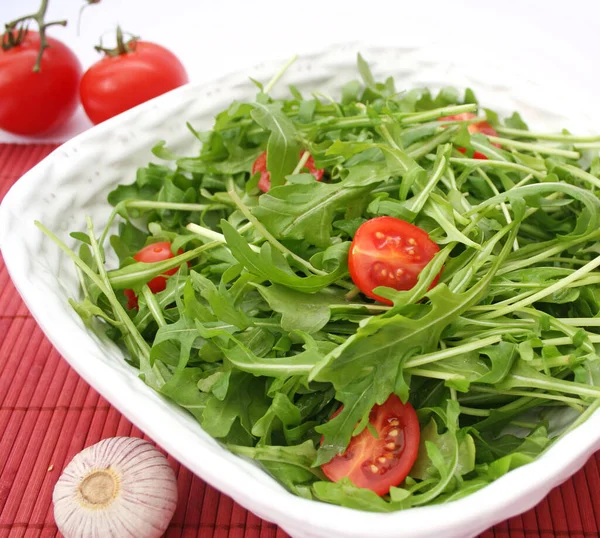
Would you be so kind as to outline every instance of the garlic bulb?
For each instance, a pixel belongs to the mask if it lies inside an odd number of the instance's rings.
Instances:
[[[164,455],[148,442],[138,438],[116,437],[107,439],[85,449],[73,458],[61,475],[53,492],[54,515],[57,526],[66,538],[159,538],[165,531],[174,513],[177,502],[177,484],[174,472]]]

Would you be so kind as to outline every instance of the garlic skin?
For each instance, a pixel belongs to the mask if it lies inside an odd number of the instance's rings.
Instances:
[[[177,481],[173,470],[164,455],[148,442],[140,438],[116,437],[107,439],[85,449],[73,458],[61,475],[53,491],[54,515],[57,526],[65,538],[158,538],[164,534],[175,511],[177,503]]]

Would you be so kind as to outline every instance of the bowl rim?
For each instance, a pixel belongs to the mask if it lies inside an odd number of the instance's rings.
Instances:
[[[225,75],[211,82],[186,85],[141,105],[84,132],[62,145],[18,180],[6,195],[0,207],[0,246],[8,272],[34,318],[52,343],[75,370],[95,389],[122,413],[177,459],[215,487],[253,511],[257,507],[248,501],[248,490],[259,503],[258,515],[291,530],[306,528],[335,535],[341,531],[347,536],[398,536],[399,529],[408,529],[413,537],[445,532],[462,526],[481,530],[498,521],[525,511],[541,500],[548,492],[582,466],[584,462],[600,445],[600,413],[596,412],[585,422],[550,447],[542,457],[529,464],[512,471],[480,490],[449,504],[426,506],[385,514],[361,511],[300,498],[282,489],[275,489],[256,479],[251,472],[240,473],[240,468],[250,471],[245,462],[235,463],[219,454],[226,449],[216,444],[211,448],[182,427],[181,433],[195,450],[171,444],[168,432],[154,417],[168,417],[171,411],[156,398],[148,398],[154,408],[140,415],[122,403],[123,396],[143,389],[157,395],[139,379],[126,382],[120,372],[99,361],[83,361],[76,359],[83,349],[92,352],[96,345],[91,335],[57,329],[56,320],[63,317],[61,304],[58,300],[40,301],[29,282],[25,269],[27,254],[19,235],[9,234],[10,222],[20,217],[15,210],[25,200],[33,187],[43,185],[45,171],[60,152],[72,152],[88,142],[102,138],[117,128],[125,126],[141,112],[173,106],[185,96],[206,89],[233,85],[247,79],[247,73],[273,73],[282,64],[278,60]],[[326,49],[341,52],[359,49],[372,57],[392,47],[372,47],[350,43]],[[325,53],[320,52],[303,56],[314,61],[322,61]],[[564,453],[571,455],[565,462]]]

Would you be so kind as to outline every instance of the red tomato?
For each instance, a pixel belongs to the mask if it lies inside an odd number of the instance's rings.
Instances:
[[[132,257],[139,262],[149,263],[162,261],[173,258],[174,256],[171,250],[171,243],[167,242],[158,242],[146,246]],[[162,276],[158,276],[147,282],[152,293],[157,293],[166,289],[166,277]],[[123,291],[128,300],[127,309],[138,308],[137,298],[133,290],[127,289]],[[163,273],[165,275],[172,275],[177,272],[177,268],[173,268]],[[180,249],[178,255],[184,252]]]
[[[470,134],[481,133],[490,136],[498,136],[497,132],[487,121],[469,124],[467,128]],[[478,116],[471,112],[467,112],[456,115],[438,118],[438,121],[468,121]],[[475,151],[473,157],[476,159],[488,159],[485,155],[479,152]],[[466,148],[457,148],[462,153],[466,153]]]
[[[33,71],[40,45],[39,33],[30,30],[20,44],[7,50],[0,49],[0,129],[21,135],[34,135],[46,133],[63,125],[74,113],[78,105],[78,96],[77,92],[81,71],[81,66],[75,54],[63,43],[51,37],[46,37],[50,47],[44,50],[39,73]]]
[[[174,54],[160,45],[143,41],[138,41],[132,44],[133,50],[114,56],[106,56],[87,70],[81,80],[80,89],[81,102],[92,123],[97,124],[140,104],[180,86],[188,82],[188,77],[184,67]]]
[[[259,189],[264,192],[268,192],[270,189],[270,174],[267,170],[267,155],[264,151],[255,161],[252,168],[252,174],[260,172],[261,176],[258,185]],[[313,157],[309,156],[304,166],[319,182],[322,178],[324,173],[324,169],[316,169]]]
[[[380,495],[387,494],[392,486],[399,486],[409,473],[418,455],[420,436],[419,424],[416,413],[410,403],[403,404],[397,395],[392,394],[382,406],[375,405],[370,413],[369,421],[379,435],[376,439],[367,427],[358,435],[352,438],[348,447],[344,453],[336,456],[329,462],[320,467],[329,480],[336,482],[347,476],[356,487],[369,489]],[[341,407],[332,418],[340,412]]]
[[[393,217],[384,216],[371,219],[364,223],[358,228],[349,250],[348,265],[351,278],[363,294],[386,304],[392,304],[390,301],[373,293],[373,289],[379,286],[384,286],[400,290],[409,290],[416,284],[419,273],[431,260],[439,250],[437,244],[433,242],[425,231],[407,222]],[[440,274],[432,283],[432,288],[438,282]]]

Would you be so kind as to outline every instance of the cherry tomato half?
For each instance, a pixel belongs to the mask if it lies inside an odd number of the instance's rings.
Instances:
[[[467,128],[470,134],[481,133],[490,136],[498,136],[497,132],[486,120],[481,122],[473,123],[469,124]],[[467,112],[456,115],[438,118],[438,121],[468,121],[478,116],[471,112]],[[485,155],[479,152],[475,151],[473,157],[476,159],[488,159]],[[466,148],[457,148],[462,153],[466,152]]]
[[[149,263],[162,261],[173,258],[174,256],[171,250],[171,243],[167,242],[158,242],[146,246],[132,257],[139,262]],[[147,282],[152,293],[157,293],[166,289],[166,277],[162,276],[158,276]],[[127,289],[123,291],[128,300],[127,309],[138,308],[137,298],[132,289]],[[163,273],[165,275],[172,275],[177,272],[177,268],[173,268]],[[178,255],[184,252],[180,249]]]
[[[138,40],[132,45],[133,50],[113,56],[106,56],[88,69],[81,79],[80,90],[81,101],[87,115],[94,124],[102,122],[133,107],[165,93],[188,82],[188,76],[182,64],[174,54],[158,44]]]
[[[348,265],[351,278],[363,294],[386,304],[392,304],[390,301],[373,293],[373,289],[379,286],[384,286],[399,290],[409,290],[416,284],[419,273],[431,260],[439,250],[437,244],[433,242],[425,231],[407,222],[393,217],[384,216],[371,219],[364,223],[358,228],[349,250]],[[432,288],[439,281],[439,274],[432,284]]]
[[[367,427],[352,439],[345,452],[322,465],[321,469],[328,478],[336,482],[347,476],[357,487],[370,489],[379,495],[387,494],[392,486],[398,486],[408,475],[417,457],[420,440],[420,429],[416,413],[410,403],[403,404],[397,395],[392,394],[382,406],[375,405],[370,413],[369,421],[378,434],[378,438],[374,437]],[[333,415],[332,419],[340,412],[341,408]]]
[[[81,66],[75,54],[63,43],[51,37],[47,37],[49,46],[43,53],[39,72],[33,71],[40,46],[39,33],[29,30],[21,43],[7,50],[0,49],[0,129],[20,135],[34,135],[49,132],[63,125],[76,111],[78,104],[78,87],[81,74]]]
[[[259,189],[264,192],[268,192],[271,186],[270,181],[270,174],[267,170],[267,155],[264,151],[255,161],[252,168],[252,174],[260,172],[261,176],[258,185]],[[319,181],[322,179],[324,173],[324,169],[316,169],[313,157],[310,155],[304,167]]]

